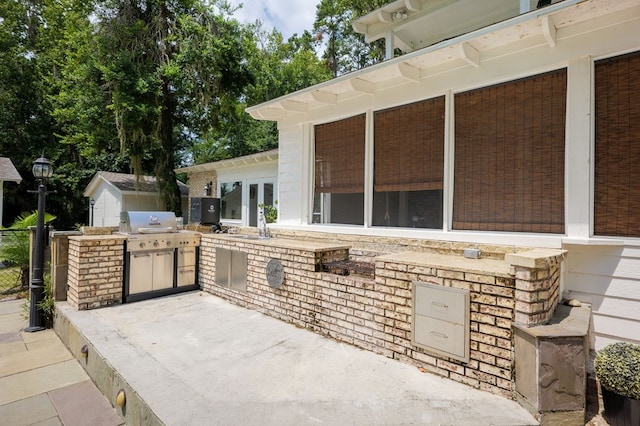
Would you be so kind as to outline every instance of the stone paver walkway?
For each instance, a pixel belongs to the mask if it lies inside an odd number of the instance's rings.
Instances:
[[[2,300],[0,304],[0,424],[7,426],[32,425],[99,426],[115,426],[124,424],[123,420],[93,383],[85,371],[51,329],[30,333],[22,331],[29,323],[23,316],[23,300]]]

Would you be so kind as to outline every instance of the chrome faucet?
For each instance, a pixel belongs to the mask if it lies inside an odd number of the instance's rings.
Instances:
[[[263,212],[262,211],[260,217],[261,223],[262,221],[261,226],[258,231],[259,232],[259,236],[265,238],[270,238],[271,236],[270,230],[268,227],[266,219]]]

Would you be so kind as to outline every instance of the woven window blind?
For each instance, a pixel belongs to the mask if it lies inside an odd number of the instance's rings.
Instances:
[[[365,115],[361,114],[350,118],[315,126],[315,193],[359,193],[364,192],[365,134]]]
[[[436,98],[375,112],[374,117],[375,140],[374,186],[375,192],[433,190],[443,188],[444,159],[444,124],[445,100],[443,96]]]
[[[566,70],[563,69],[519,80],[462,93],[455,96],[455,154],[453,228],[468,230],[557,233],[564,233],[564,189],[566,90]]]
[[[598,235],[640,237],[640,51],[614,58],[598,61],[595,65],[595,183],[594,206],[594,234]]]

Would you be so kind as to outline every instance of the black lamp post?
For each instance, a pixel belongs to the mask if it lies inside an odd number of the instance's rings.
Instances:
[[[93,227],[94,221],[94,206],[96,202],[95,199],[91,198],[90,200],[91,212],[90,222],[90,226]]]
[[[30,286],[30,297],[29,326],[24,330],[27,332],[36,332],[44,329],[44,318],[42,310],[39,305],[44,298],[44,282],[43,278],[44,260],[44,221],[46,189],[46,183],[53,173],[53,169],[50,161],[43,156],[34,161],[32,170],[34,177],[39,181],[38,190],[38,211],[33,264],[32,278]]]

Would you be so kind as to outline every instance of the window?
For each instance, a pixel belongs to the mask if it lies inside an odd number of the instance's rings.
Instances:
[[[313,223],[331,223],[364,225],[364,178],[365,136],[365,114],[338,121],[315,126],[315,185]]]
[[[269,207],[275,207],[275,186],[272,181],[266,182],[249,182],[249,226],[256,227],[261,225],[260,219],[264,208],[265,210]],[[269,221],[270,218],[268,214],[264,217]]]
[[[630,54],[596,62],[595,67],[595,183],[594,206],[594,235],[640,237],[640,139],[640,51]]]
[[[431,228],[442,228],[442,205],[444,162],[444,124],[445,100],[443,96],[437,98],[375,112],[374,185],[372,225],[377,226]]]
[[[235,182],[229,182],[221,183],[220,187],[221,209],[221,219],[232,220],[242,220],[242,182],[237,181]]]
[[[566,93],[566,71],[565,69],[455,95],[455,156],[453,210],[453,229],[468,230],[552,233],[564,233],[564,185]]]

